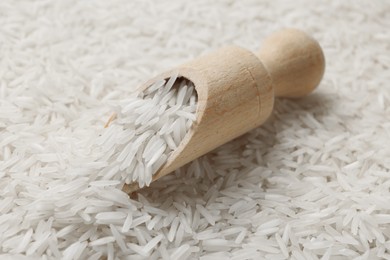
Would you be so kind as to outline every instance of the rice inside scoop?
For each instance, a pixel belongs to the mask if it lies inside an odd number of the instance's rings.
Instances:
[[[158,80],[143,91],[121,102],[113,107],[116,112],[116,118],[104,132],[96,143],[101,146],[102,151],[106,152],[111,155],[106,159],[107,164],[117,172],[110,172],[109,180],[123,180],[126,184],[137,182],[141,188],[150,185],[153,176],[166,161],[171,153],[177,148],[192,125],[196,118],[195,114],[197,103],[197,96],[192,82],[175,74],[171,76],[168,80]]]

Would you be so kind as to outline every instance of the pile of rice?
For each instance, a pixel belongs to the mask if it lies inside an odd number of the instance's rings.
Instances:
[[[367,259],[390,258],[390,122],[389,55],[390,39],[386,29],[390,28],[389,7],[385,1],[363,2],[359,5],[334,0],[321,3],[301,0],[291,2],[279,1],[150,1],[99,0],[91,1],[61,0],[13,1],[0,1],[0,252],[3,258],[21,259],[25,256],[50,259],[161,259]],[[266,124],[157,181],[138,193],[138,199],[131,199],[119,189],[122,183],[134,180],[148,184],[151,176],[142,180],[132,171],[125,171],[132,166],[144,168],[149,164],[151,175],[165,159],[154,155],[166,145],[163,155],[168,156],[194,121],[195,100],[190,83],[176,79],[178,85],[188,86],[179,109],[169,120],[179,120],[180,132],[171,132],[174,143],[166,141],[152,148],[145,145],[135,161],[122,168],[124,154],[119,158],[127,143],[135,141],[130,131],[146,132],[135,122],[147,105],[143,103],[135,110],[137,100],[150,104],[165,97],[160,92],[139,94],[137,87],[152,76],[193,57],[222,45],[233,43],[256,50],[261,39],[274,30],[285,26],[301,28],[313,34],[323,46],[327,60],[326,76],[315,94],[299,100],[278,100],[275,105],[276,111]],[[118,116],[107,129],[102,128],[114,109]],[[158,122],[148,130],[157,133],[162,129]],[[174,93],[176,100],[183,95],[178,87]]]
[[[178,78],[178,73],[176,73],[167,80],[161,79],[132,97],[113,102],[113,106],[117,112],[112,115],[105,127],[109,126],[109,130],[104,130],[98,138],[96,143],[91,149],[99,150],[100,155],[95,161],[103,162],[103,168],[97,175],[100,180],[118,180],[122,187],[124,183],[129,184],[137,184],[140,188],[150,185],[153,176],[166,161],[172,152],[177,148],[192,125],[196,118],[195,112],[197,105],[196,101],[197,97],[193,83],[183,78]],[[110,125],[111,120],[115,120],[114,124]],[[87,156],[91,158],[89,153]]]

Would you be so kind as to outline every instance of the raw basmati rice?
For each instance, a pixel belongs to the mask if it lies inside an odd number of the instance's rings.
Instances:
[[[196,106],[196,96],[193,84],[189,81],[182,78],[178,78],[177,72],[167,80],[158,80],[153,84],[135,96],[119,103],[117,107],[116,118],[109,128],[115,128],[115,130],[111,129],[102,134],[97,144],[104,147],[108,142],[109,148],[104,149],[105,152],[112,149],[110,157],[103,157],[108,163],[108,168],[115,168],[117,172],[111,171],[109,175],[111,179],[124,179],[127,184],[135,182],[138,183],[139,187],[149,186],[153,176],[165,162],[173,151],[180,143],[196,118],[195,114]]]
[[[390,130],[389,115],[389,34],[388,4],[380,1],[361,2],[357,5],[339,1],[315,2],[300,0],[289,3],[277,1],[141,1],[105,0],[85,1],[20,1],[2,0],[0,6],[0,259],[26,259],[26,255],[36,259],[237,259],[390,259],[389,246],[390,202],[389,185],[390,152],[388,144]],[[260,39],[276,29],[287,25],[303,29],[314,35],[324,48],[327,61],[327,71],[323,82],[315,94],[300,100],[277,100],[274,114],[267,123],[150,185],[133,200],[120,190],[123,181],[133,182],[142,178],[145,185],[150,181],[150,176],[165,162],[196,118],[193,110],[196,100],[186,81],[173,72],[170,78],[158,80],[141,94],[136,89],[140,82],[203,52],[231,43],[257,50]],[[102,128],[114,110],[117,114],[106,129]],[[173,115],[167,124],[160,118],[167,114]]]

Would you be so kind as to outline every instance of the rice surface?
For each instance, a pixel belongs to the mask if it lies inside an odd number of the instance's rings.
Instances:
[[[390,146],[390,73],[389,4],[385,1],[339,1],[316,2],[303,0],[293,1],[190,1],[98,0],[91,1],[59,0],[16,1],[2,0],[0,6],[0,248],[1,258],[20,259],[24,256],[39,259],[143,259],[390,259]],[[327,65],[324,80],[314,94],[298,100],[277,100],[274,113],[265,124],[150,185],[139,193],[137,199],[131,199],[119,189],[124,181],[140,180],[131,169],[133,161],[126,158],[134,148],[125,146],[148,131],[162,131],[152,123],[146,131],[133,124],[151,122],[147,107],[154,97],[139,96],[138,86],[153,76],[194,57],[227,44],[236,44],[256,51],[262,38],[281,27],[296,27],[306,31],[318,39],[324,49]],[[171,142],[154,134],[155,140],[148,146],[151,137],[145,137],[144,147],[133,166],[141,168],[151,162],[151,175],[161,161],[160,153],[164,154],[183,137],[182,128],[173,132]],[[181,107],[174,118],[193,123],[193,114]],[[119,116],[104,130],[104,125],[113,111]],[[187,108],[186,96],[176,91],[176,100],[182,100]]]

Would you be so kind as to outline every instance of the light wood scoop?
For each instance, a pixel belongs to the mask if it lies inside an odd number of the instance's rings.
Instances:
[[[162,74],[146,83],[144,87],[149,86],[158,79],[168,78],[174,73],[179,73],[179,77],[183,77],[193,82],[198,96],[196,115],[197,119],[176,150],[172,152],[167,161],[153,177],[154,181],[172,172],[180,167],[237,137],[262,124],[272,112],[275,96],[293,98],[305,96],[314,90],[322,78],[325,67],[325,59],[321,48],[318,42],[305,33],[295,29],[285,29],[272,35],[264,41],[261,50],[255,54],[245,49],[235,46],[226,47],[182,65],[171,71]],[[123,191],[131,193],[139,189],[137,183],[123,186]]]

